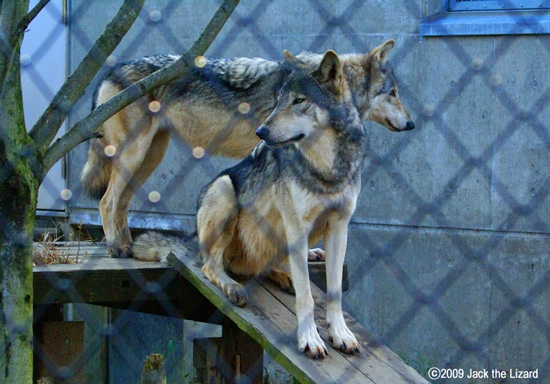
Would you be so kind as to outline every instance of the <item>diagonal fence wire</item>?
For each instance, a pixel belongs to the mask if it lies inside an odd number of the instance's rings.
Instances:
[[[413,302],[381,337],[391,346],[400,336],[407,326],[414,327],[415,319],[423,308],[428,309],[456,344],[457,352],[447,366],[458,367],[469,356],[474,356],[481,362],[489,361],[487,340],[501,332],[512,317],[522,309],[542,334],[546,343],[550,344],[550,328],[547,317],[535,308],[534,302],[549,289],[550,273],[546,273],[522,296],[501,274],[488,257],[506,238],[506,231],[512,230],[520,219],[525,218],[532,222],[539,233],[549,233],[548,224],[539,214],[550,193],[550,180],[544,183],[537,194],[525,203],[520,202],[509,190],[506,183],[492,172],[490,161],[513,137],[525,123],[546,146],[550,146],[550,133],[538,117],[538,113],[550,103],[550,87],[546,88],[527,112],[519,106],[514,97],[499,84],[498,76],[492,70],[510,49],[517,36],[504,37],[490,55],[483,60],[469,55],[460,40],[455,38],[443,39],[446,49],[463,67],[463,71],[456,82],[456,86],[429,106],[414,93],[414,86],[400,79],[400,91],[405,104],[418,115],[420,123],[433,122],[435,134],[440,135],[463,163],[448,179],[441,190],[431,199],[416,191],[409,178],[401,172],[395,161],[396,155],[406,152],[411,145],[412,140],[399,140],[383,155],[379,155],[374,147],[370,149],[363,173],[364,184],[376,172],[381,170],[400,188],[409,192],[406,197],[410,207],[417,208],[405,223],[420,223],[430,216],[439,228],[453,228],[453,223],[445,214],[444,208],[449,204],[448,191],[460,187],[475,170],[487,180],[491,180],[495,193],[509,210],[509,214],[495,228],[495,233],[478,247],[473,247],[459,235],[450,235],[452,246],[462,257],[459,263],[428,290],[422,288],[396,258],[412,235],[410,230],[399,231],[383,244],[379,244],[367,233],[364,240],[368,244],[370,253],[376,255],[350,269],[350,275],[365,276],[383,261]],[[475,155],[464,140],[447,124],[444,115],[476,78],[481,79],[510,117],[510,121],[485,148],[480,155]],[[441,305],[442,298],[467,271],[471,265],[479,266],[488,280],[509,302],[475,340],[464,334],[460,323],[455,320],[457,316]],[[264,26],[258,24],[273,2],[260,0],[253,8],[237,9],[233,15],[233,26],[213,49],[213,57],[223,57],[246,28],[268,58],[279,58],[282,54],[264,33]],[[328,42],[331,35],[341,31],[341,37],[359,52],[367,52],[365,42],[349,23],[367,5],[359,0],[351,1],[338,15],[332,15],[324,1],[308,0],[312,8],[325,23],[307,49],[314,51]],[[141,37],[154,27],[160,31],[165,43],[175,52],[182,52],[184,48],[171,27],[171,15],[182,3],[173,0],[153,9],[145,9],[140,16],[141,30],[122,50],[121,57],[131,57],[132,53],[141,43]],[[44,95],[51,98],[53,94],[36,69],[40,63],[40,58],[48,51],[55,40],[56,28],[33,56],[33,60],[23,68]],[[178,167],[178,174],[188,175],[199,166],[207,178],[215,177],[215,168],[208,155],[196,160],[188,150],[188,159]],[[412,34],[392,52],[397,75],[402,62],[415,50],[418,34]],[[150,294],[162,303],[166,312],[173,314],[175,310],[161,289],[154,287],[135,300],[128,309],[137,310]],[[70,18],[71,37],[85,48],[91,46],[92,42],[77,18]],[[537,19],[508,10],[506,14],[516,20],[515,32],[537,28]],[[154,207],[160,212],[170,212],[171,206],[167,203],[177,180],[167,182],[162,193],[163,198]],[[399,4],[415,19],[423,14],[417,3],[403,0]],[[118,345],[117,350],[134,364],[139,360],[127,346]],[[134,271],[128,275],[136,284],[145,285],[143,274]],[[84,353],[77,366],[98,350],[98,345],[92,344]],[[110,331],[123,327],[130,318],[122,316],[115,321]],[[91,2],[81,2],[74,15],[86,13]],[[134,198],[147,202],[148,194],[140,188]],[[56,186],[46,181],[45,187],[53,196],[58,194]],[[46,365],[52,363],[38,345],[38,354]],[[94,324],[101,324],[91,311],[84,316]],[[81,195],[81,185],[77,185],[73,190],[73,199]],[[539,380],[545,381],[550,373],[545,367]],[[257,216],[259,228],[266,228],[261,217]],[[153,17],[153,11],[159,11],[163,18]],[[59,19],[55,9],[45,8]],[[273,239],[273,231],[266,227],[267,234]],[[542,44],[546,50],[550,52],[550,44]],[[243,117],[235,110],[235,120]],[[352,284],[362,284],[361,277]],[[61,283],[53,278],[52,285]],[[120,173],[132,173],[119,168]],[[222,135],[216,143],[223,141]],[[550,366],[550,360],[543,367]]]

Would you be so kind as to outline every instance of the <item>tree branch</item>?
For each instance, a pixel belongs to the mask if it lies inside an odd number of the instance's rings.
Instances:
[[[37,4],[36,4],[34,8],[26,15],[23,18],[20,22],[17,28],[17,32],[19,33],[23,33],[32,21],[41,11],[49,2],[51,0],[42,0]]]
[[[55,142],[47,151],[44,158],[44,168],[46,172],[62,157],[79,144],[93,137],[96,130],[99,126],[120,110],[156,88],[168,82],[184,75],[194,64],[194,60],[198,55],[203,55],[212,43],[238,4],[240,0],[224,0],[208,24],[194,43],[183,56],[169,66],[157,71],[135,83],[101,105],[85,118],[77,123],[64,135]]]
[[[57,93],[50,104],[33,127],[30,134],[42,154],[50,145],[66,117],[80,98],[107,58],[117,46],[121,40],[133,24],[142,8],[144,0],[125,0],[118,11],[81,62]]]

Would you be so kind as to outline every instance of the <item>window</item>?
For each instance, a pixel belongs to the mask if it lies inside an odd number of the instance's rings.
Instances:
[[[420,21],[419,30],[420,36],[457,36],[527,34],[550,34],[550,0],[426,0],[431,12],[425,18]]]
[[[542,9],[550,7],[550,1],[546,0],[502,0],[498,1],[492,0],[449,0],[448,8],[450,12],[457,11],[473,11],[518,10],[529,10]]]

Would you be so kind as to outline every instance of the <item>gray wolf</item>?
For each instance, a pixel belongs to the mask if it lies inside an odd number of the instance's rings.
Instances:
[[[275,108],[277,94],[289,73],[286,63],[253,58],[228,59],[206,60],[205,65],[192,68],[187,75],[161,87],[125,108],[104,123],[98,132],[101,137],[91,140],[87,160],[81,175],[82,184],[86,193],[101,199],[99,207],[109,252],[114,257],[130,257],[132,239],[127,220],[129,207],[135,192],[161,163],[172,133],[193,147],[201,147],[211,154],[242,159],[251,153],[260,140],[255,134],[256,129]],[[362,120],[372,120],[393,131],[411,130],[415,126],[399,98],[397,82],[388,64],[388,56],[394,45],[394,40],[389,40],[366,54],[350,54],[341,56],[342,69],[354,103],[358,109]],[[176,60],[179,56],[159,55],[139,59],[118,65],[107,74],[96,89],[94,104],[100,105],[130,85]],[[303,53],[298,56],[308,66],[318,66],[323,55]],[[157,101],[161,111],[151,112],[148,107],[152,101]],[[110,158],[105,154],[106,146],[115,155]],[[239,113],[239,106],[244,106],[244,113]]]
[[[327,281],[327,315],[329,339],[336,348],[351,354],[360,351],[357,340],[344,321],[341,304],[342,271],[347,243],[347,227],[360,191],[362,165],[366,148],[366,134],[338,55],[333,51],[327,51],[316,70],[285,50],[285,63],[291,70],[277,96],[275,108],[258,129],[256,133],[262,140],[245,160],[221,173],[205,188],[200,197],[197,214],[197,233],[204,264],[202,271],[208,279],[222,289],[231,302],[237,305],[244,305],[248,299],[243,285],[232,279],[227,272],[240,275],[267,276],[286,289],[293,284],[296,295],[296,311],[298,322],[298,349],[315,358],[325,358],[327,351],[314,323],[314,304],[308,276],[308,247],[323,238],[326,255]],[[158,235],[137,237],[134,249],[135,258],[156,261],[170,250],[158,248]],[[287,257],[290,263],[291,276],[276,268]],[[180,246],[164,242],[169,248]]]

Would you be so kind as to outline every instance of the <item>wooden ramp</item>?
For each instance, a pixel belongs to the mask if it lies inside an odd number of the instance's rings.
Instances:
[[[349,356],[330,347],[326,330],[326,321],[325,294],[316,286],[312,285],[313,295],[316,303],[315,314],[317,325],[329,351],[329,356],[321,361],[311,359],[296,350],[296,336],[297,322],[295,314],[295,297],[283,292],[268,281],[259,282],[255,280],[247,282],[246,287],[249,294],[249,304],[243,308],[232,305],[220,289],[207,280],[201,270],[201,264],[197,259],[176,256],[171,253],[168,257],[168,262],[205,297],[235,323],[239,328],[250,336],[281,365],[293,375],[296,380],[302,383],[373,383],[378,384],[429,383],[387,347],[380,343],[348,314],[345,313],[346,322],[361,344],[362,348],[360,355]]]

